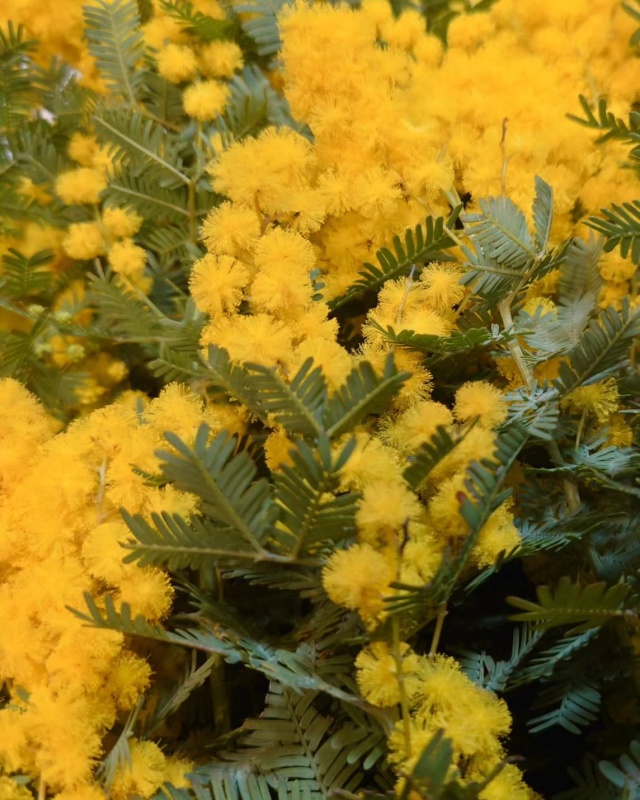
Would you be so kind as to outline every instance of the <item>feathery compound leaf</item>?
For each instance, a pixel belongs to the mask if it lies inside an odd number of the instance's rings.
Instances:
[[[456,446],[465,436],[453,439],[445,426],[438,426],[435,433],[428,442],[423,443],[417,452],[408,458],[409,464],[403,472],[403,477],[414,492],[429,474]]]
[[[497,198],[479,199],[481,213],[465,214],[463,219],[466,224],[465,231],[478,253],[483,255],[505,268],[521,273],[525,271],[540,254],[535,246],[527,226],[524,214],[508,197],[501,196]],[[544,223],[544,202],[540,200],[539,216]],[[540,187],[536,185],[537,192]]]
[[[274,475],[276,502],[281,511],[276,525],[275,536],[281,545],[283,552],[295,559],[316,551],[322,543],[341,540],[351,535],[355,528],[355,515],[357,508],[358,494],[349,493],[333,496],[339,485],[339,473],[355,448],[355,440],[351,440],[336,457],[332,453],[329,439],[322,435],[314,449],[302,441],[297,441],[295,448],[290,451],[293,466],[283,464]]]
[[[550,647],[536,655],[527,666],[518,673],[516,684],[520,685],[551,675],[557,665],[569,658],[576,652],[587,646],[599,634],[599,628],[591,628],[583,632],[561,638]]]
[[[141,30],[137,3],[133,0],[96,0],[92,4],[84,7],[85,31],[91,55],[95,58],[103,80],[111,91],[120,95],[133,105],[137,99],[143,73],[137,68],[144,54],[144,42]]]
[[[586,295],[591,295],[595,299],[598,295],[603,282],[598,266],[602,251],[602,240],[591,233],[588,241],[577,238],[572,238],[564,263],[560,266],[559,277],[559,294],[561,301],[574,301]]]
[[[453,331],[450,335],[442,336],[423,334],[417,334],[411,330],[402,330],[398,332],[390,326],[385,330],[376,325],[388,342],[413,349],[431,356],[435,359],[449,358],[478,348],[498,343],[502,337],[494,335],[491,330],[484,328],[472,328],[462,331]]]
[[[54,258],[53,250],[43,250],[35,253],[28,258],[14,248],[9,247],[7,252],[2,258],[3,270],[0,279],[0,287],[5,294],[13,298],[23,298],[36,296],[50,289],[54,277],[50,269],[44,269]]]
[[[584,586],[578,583],[574,583],[566,576],[561,578],[554,590],[547,586],[537,587],[538,603],[514,597],[507,597],[508,602],[517,608],[522,609],[523,613],[514,614],[511,618],[517,621],[530,622],[538,627],[545,629],[562,625],[576,625],[571,629],[571,634],[582,632],[594,627],[599,627],[610,618],[624,615],[623,603],[630,590],[630,586],[623,583],[617,584],[608,588],[604,582],[595,583]]]
[[[579,386],[606,377],[620,368],[627,361],[632,339],[640,334],[640,310],[630,311],[629,301],[624,297],[621,310],[617,311],[612,307],[603,310],[596,320],[591,321],[579,344],[569,354],[569,364],[561,363],[559,371],[559,379],[554,382],[554,386],[560,394],[567,394]]]
[[[265,416],[269,416],[277,423],[281,425],[290,433],[304,436],[317,437],[322,431],[322,418],[327,398],[327,383],[319,367],[313,368],[313,358],[307,358],[289,384],[275,369],[256,364],[246,363],[244,367],[248,375],[251,388],[256,394]]]
[[[157,181],[150,176],[140,175],[128,165],[122,164],[117,174],[110,178],[109,185],[104,191],[103,196],[107,205],[122,206],[130,206],[143,217],[152,219],[159,224],[174,223],[183,224],[189,216],[187,209],[187,192],[181,187],[174,189],[163,188],[157,185]]]
[[[579,100],[585,115],[585,119],[571,114],[567,114],[568,118],[582,125],[602,132],[601,136],[596,139],[596,143],[602,143],[612,138],[631,143],[637,143],[631,154],[636,158],[640,157],[640,113],[636,111],[630,112],[628,123],[623,120],[607,109],[607,98],[600,98],[597,108],[597,116],[585,96],[580,95]],[[623,7],[630,8],[623,3]]]
[[[620,790],[625,792],[624,797],[633,800],[637,798],[640,787],[640,742],[633,740],[629,746],[629,754],[623,754],[619,759],[619,768],[610,762],[605,760],[601,761],[598,766],[601,773],[607,780]]]
[[[277,16],[285,5],[289,4],[291,0],[248,0],[233,7],[236,13],[249,15],[242,21],[242,29],[255,43],[258,55],[263,56],[275,56],[279,51],[282,45],[277,20]]]
[[[492,657],[485,653],[475,653],[464,650],[460,651],[463,656],[459,659],[463,670],[476,684],[495,692],[502,692],[510,681],[511,677],[544,635],[542,631],[534,629],[530,626],[525,625],[514,628],[512,643],[512,652],[508,660],[495,661]]]
[[[618,204],[612,204],[611,209],[601,209],[604,219],[597,217],[590,217],[586,224],[606,237],[604,252],[610,252],[616,247],[620,248],[621,255],[625,258],[631,253],[631,260],[637,263],[640,259],[640,200]]]
[[[366,263],[360,273],[360,277],[345,294],[330,301],[329,306],[333,311],[366,292],[377,291],[389,280],[408,274],[413,267],[418,267],[430,261],[439,260],[451,260],[444,251],[455,244],[445,229],[445,224],[449,230],[453,228],[461,210],[460,208],[455,209],[446,221],[442,217],[434,218],[430,216],[426,218],[424,226],[418,225],[413,229],[408,229],[404,235],[404,243],[397,235],[393,240],[394,253],[386,247],[379,250],[376,254],[378,265]]]
[[[10,21],[6,31],[0,29],[0,132],[6,133],[12,129],[20,120],[33,114],[33,75],[29,56],[36,46],[36,42],[23,39],[24,29],[21,25],[16,29]]]
[[[216,19],[197,10],[189,0],[160,0],[160,6],[165,13],[174,19],[190,34],[205,42],[233,38],[234,26],[233,21],[226,19]]]
[[[233,456],[236,441],[223,431],[208,445],[209,427],[204,423],[199,429],[192,449],[173,433],[166,433],[165,438],[177,452],[159,451],[158,455],[162,460],[162,474],[180,490],[190,492],[201,498],[203,512],[213,520],[236,530],[250,547],[260,553],[265,552],[262,543],[270,532],[274,509],[269,484],[265,479],[255,480],[257,469],[249,454],[242,452]]]
[[[179,515],[172,515],[165,512],[160,515],[156,513],[151,514],[152,525],[138,515],[132,516],[123,510],[121,515],[137,541],[137,544],[123,544],[124,549],[131,551],[123,560],[126,564],[135,560],[141,566],[164,566],[173,571],[186,568],[197,569],[240,560],[256,561],[264,557],[254,549],[248,549],[244,540],[238,537],[236,529],[230,526],[225,527],[213,524],[197,516],[193,516],[189,522]]]
[[[175,185],[188,184],[189,180],[180,169],[182,165],[176,144],[162,126],[146,117],[142,112],[123,108],[111,99],[100,104],[92,117],[99,139],[111,149],[111,155],[114,160],[122,160],[140,172],[144,171],[166,185],[170,175]]]
[[[324,418],[324,424],[329,438],[337,437],[349,431],[369,414],[380,413],[386,409],[389,402],[408,378],[410,373],[399,373],[393,362],[393,355],[389,353],[382,376],[378,376],[369,362],[363,362],[351,371],[343,385],[337,389],[327,403]]]
[[[528,724],[530,733],[537,733],[558,725],[571,733],[578,735],[582,733],[581,729],[597,719],[601,700],[601,695],[595,683],[581,675],[568,675],[567,680],[554,684],[542,693],[538,705],[545,706],[559,704],[553,710],[529,720]]]
[[[322,800],[333,795],[336,790],[355,791],[360,785],[362,778],[362,760],[369,748],[374,748],[384,736],[379,729],[375,729],[364,713],[358,716],[364,735],[370,735],[362,748],[362,737],[355,747],[351,735],[353,727],[336,732],[339,723],[331,716],[320,713],[314,704],[320,699],[317,691],[294,692],[273,681],[269,688],[266,708],[258,719],[248,721],[243,725],[248,734],[241,739],[236,753],[220,754],[223,758],[249,765],[265,778],[271,787],[279,789],[278,796],[284,799],[305,798],[309,800]]]
[[[535,195],[533,203],[533,215],[535,234],[535,243],[539,253],[544,253],[547,249],[553,218],[553,189],[541,177],[535,176]]]

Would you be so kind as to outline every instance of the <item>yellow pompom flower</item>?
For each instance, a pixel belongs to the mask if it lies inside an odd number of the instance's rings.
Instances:
[[[94,222],[72,223],[62,243],[64,251],[72,258],[80,260],[89,260],[106,252],[106,246],[100,226]]]
[[[459,421],[465,422],[477,419],[480,426],[488,428],[495,428],[505,421],[508,415],[508,409],[503,396],[499,389],[484,380],[464,383],[458,390],[455,397],[454,414]]]
[[[358,612],[365,621],[371,623],[382,617],[385,611],[384,597],[389,593],[389,583],[393,581],[395,576],[395,568],[388,556],[366,544],[356,544],[348,549],[335,552],[330,558],[322,574],[323,585],[328,595],[333,602]]]
[[[399,531],[405,523],[420,516],[422,508],[417,498],[403,483],[386,480],[370,484],[365,488],[361,502],[356,515],[356,519],[361,539],[374,543],[381,537],[384,541]]]
[[[249,272],[241,262],[231,256],[218,256],[211,254],[207,254],[194,265],[190,279],[190,291],[197,308],[215,318],[223,314],[234,312],[241,302],[244,290],[249,280]]]
[[[224,109],[225,104],[229,96],[229,88],[223,83],[216,80],[208,80],[194,83],[183,92],[183,106],[187,115],[200,121],[208,121],[216,118]]]
[[[218,78],[229,78],[243,66],[243,56],[241,48],[234,41],[215,41],[203,46],[198,55],[198,61],[201,72],[207,77]]]
[[[102,223],[107,235],[111,238],[129,238],[134,236],[140,229],[144,220],[136,212],[131,209],[120,208],[116,207],[107,207],[102,214]]]
[[[506,502],[497,508],[491,515],[480,531],[478,538],[474,547],[472,556],[479,567],[487,567],[495,564],[496,559],[501,552],[509,553],[520,544],[521,539],[520,534],[514,523],[513,515],[510,509],[510,503]]]
[[[128,565],[128,569],[125,577],[118,580],[119,598],[121,602],[129,604],[133,618],[140,614],[151,621],[158,620],[165,616],[170,609],[174,591],[168,576],[160,570],[152,567],[140,568],[136,566]]]
[[[148,688],[150,681],[151,669],[146,660],[130,652],[123,651],[109,670],[108,681],[108,689],[113,695],[120,710],[129,710],[134,706],[140,694]]]
[[[103,172],[87,167],[80,168],[61,173],[57,177],[55,184],[55,191],[62,201],[69,204],[97,204],[100,200],[100,193],[107,187],[107,182]]]
[[[426,289],[423,295],[426,302],[436,311],[447,311],[460,302],[466,293],[466,289],[460,282],[462,273],[458,268],[444,264],[433,263],[423,270],[420,277],[420,282]]]
[[[109,264],[116,273],[127,278],[134,279],[140,277],[144,271],[146,264],[147,255],[145,249],[135,244],[132,239],[126,239],[121,241],[114,243],[109,250],[108,254]]]
[[[260,221],[255,209],[237,204],[225,202],[210,212],[202,225],[201,234],[210,252],[214,254],[228,255],[237,257],[247,250],[252,250],[257,242],[260,235]]]
[[[131,756],[130,763],[122,763],[119,768],[110,793],[113,800],[128,800],[133,796],[138,796],[147,800],[157,791],[165,780],[166,758],[155,742],[139,740],[134,738],[130,740],[130,750]]]
[[[400,693],[398,679],[398,665],[386,642],[379,641],[373,643],[367,648],[359,653],[355,662],[357,683],[364,698],[369,702],[378,707],[385,707],[397,705],[400,701]],[[412,652],[407,644],[403,643],[400,645],[401,663],[401,668],[405,684],[405,689],[409,695],[414,695],[418,688],[415,674],[419,663],[418,657]]]
[[[572,391],[561,403],[564,407],[570,407],[574,412],[594,415],[601,425],[606,422],[612,414],[618,410],[620,395],[614,378],[607,379],[579,387]]]
[[[197,70],[197,62],[195,53],[189,46],[171,43],[161,49],[156,56],[159,75],[172,83],[180,83],[191,79]]]
[[[76,131],[71,137],[67,150],[70,157],[79,164],[84,167],[90,167],[99,149],[99,145],[95,136],[91,135],[87,135]]]
[[[398,448],[403,452],[415,452],[424,443],[430,440],[439,426],[450,427],[453,423],[453,416],[450,410],[442,404],[431,400],[424,400],[416,403],[394,421],[387,421],[383,427],[381,437],[384,441]]]

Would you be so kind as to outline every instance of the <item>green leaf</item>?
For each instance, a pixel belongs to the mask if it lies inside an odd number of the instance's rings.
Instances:
[[[152,513],[150,523],[138,515],[133,516],[122,510],[122,517],[137,541],[135,544],[123,543],[123,548],[131,552],[122,560],[126,563],[136,561],[141,566],[166,566],[169,570],[212,568],[220,564],[246,560],[253,562],[263,558],[269,560],[269,555],[256,552],[255,548],[247,548],[246,543],[238,537],[236,529],[230,526],[215,525],[198,516],[193,516],[189,522],[179,515]]]
[[[517,608],[522,609],[522,613],[514,614],[511,618],[517,621],[529,622],[543,629],[572,624],[571,634],[583,632],[591,628],[600,626],[613,617],[624,616],[623,603],[631,588],[623,582],[609,587],[603,582],[594,583],[583,585],[573,582],[565,575],[553,589],[548,586],[537,586],[538,603],[514,597],[507,597],[508,602]]]
[[[599,628],[591,628],[571,636],[566,636],[556,641],[552,646],[537,654],[525,668],[520,671],[517,677],[516,684],[528,683],[551,675],[557,665],[569,659],[572,655],[588,645],[592,640],[598,636]]]
[[[312,448],[305,442],[298,440],[290,453],[293,466],[283,465],[274,474],[276,504],[280,510],[275,535],[285,553],[295,559],[316,552],[323,543],[345,539],[355,531],[355,516],[358,504],[358,495],[354,493],[334,494],[338,489],[340,472],[355,447],[355,440],[351,440],[338,455],[333,456],[329,439],[323,435],[319,439],[316,447]]]
[[[330,308],[334,311],[366,292],[379,291],[386,281],[408,274],[412,269],[434,260],[451,260],[444,251],[453,246],[454,242],[445,231],[445,224],[450,231],[454,227],[461,208],[455,209],[446,221],[442,217],[434,218],[430,216],[426,218],[424,226],[418,225],[413,229],[408,229],[404,235],[404,243],[397,235],[393,240],[394,252],[385,247],[379,250],[376,254],[378,265],[366,263],[359,273],[360,277],[345,294],[329,302]]]
[[[577,238],[572,239],[565,261],[560,267],[558,289],[560,301],[574,301],[586,295],[592,296],[595,300],[599,294],[602,284],[602,279],[599,269],[599,263],[602,251],[602,240],[590,234],[589,240],[585,240]]]
[[[601,696],[597,686],[579,674],[568,678],[568,680],[552,686],[542,694],[538,705],[545,706],[558,703],[557,707],[528,721],[529,733],[537,733],[544,731],[553,726],[559,726],[573,734],[580,735],[583,728],[598,718]]]
[[[408,458],[409,464],[403,472],[403,477],[413,491],[416,491],[429,474],[445,457],[451,453],[464,437],[452,438],[445,426],[439,425],[429,441],[423,443],[418,451]]]
[[[90,5],[84,6],[85,34],[88,41],[89,51],[95,59],[102,78],[110,91],[119,95],[134,106],[137,101],[141,83],[141,74],[139,64],[144,54],[144,43],[137,3],[133,0],[96,0]]]
[[[268,482],[264,479],[255,479],[257,468],[247,453],[243,452],[233,455],[237,442],[225,432],[220,433],[209,445],[209,427],[204,423],[199,429],[192,449],[173,433],[165,432],[165,438],[177,452],[159,451],[162,474],[180,490],[194,494],[200,498],[202,511],[215,522],[235,529],[254,551],[261,554],[265,553],[263,543],[270,533],[275,510]]]
[[[632,313],[627,299],[624,297],[621,310],[617,311],[612,307],[603,310],[596,320],[592,320],[577,346],[569,354],[569,364],[563,362],[560,366],[558,380],[554,381],[554,388],[563,396],[579,386],[602,379],[620,369],[627,361],[632,339],[640,334],[640,311],[636,309]]]
[[[307,358],[290,382],[283,379],[276,369],[257,364],[248,363],[244,365],[252,391],[256,394],[262,409],[263,415],[272,419],[276,423],[283,426],[289,433],[313,437],[319,436],[323,430],[322,419],[327,399],[327,383],[319,367],[313,368],[313,358]]]
[[[165,13],[183,26],[185,32],[205,42],[209,42],[223,39],[233,39],[235,27],[233,21],[228,19],[216,19],[197,10],[189,0],[160,0],[160,6]]]
[[[30,117],[34,110],[34,93],[32,64],[30,57],[36,46],[36,41],[24,39],[24,30],[22,26],[15,27],[11,21],[5,30],[0,29],[0,132],[5,133],[12,130],[22,119]]]
[[[544,253],[548,245],[553,218],[553,189],[541,177],[535,176],[535,195],[532,207],[535,233],[535,244],[539,253]]]
[[[166,186],[170,175],[173,180],[171,188],[189,183],[189,179],[181,170],[182,164],[177,145],[172,136],[159,124],[145,116],[142,111],[133,111],[110,99],[103,102],[97,106],[92,118],[99,140],[110,148],[111,157],[116,161],[123,161],[125,165],[129,165],[139,173],[146,171],[148,177],[152,174]]]
[[[50,270],[45,268],[53,260],[54,254],[52,250],[43,250],[35,253],[28,258],[14,248],[9,247],[7,253],[2,257],[3,271],[0,280],[2,290],[8,297],[23,299],[38,296],[51,288],[54,276]]]
[[[608,110],[608,103],[607,98],[599,98],[596,111],[593,110],[591,105],[585,96],[579,94],[579,98],[584,114],[584,118],[570,114],[566,115],[571,120],[589,128],[602,132],[601,136],[595,140],[599,144],[611,139],[615,139],[630,143],[637,143],[632,152],[633,157],[640,158],[640,112],[631,110],[627,123]],[[632,11],[630,6],[623,3],[623,7],[640,18],[639,11]]]
[[[390,326],[385,330],[374,324],[379,329],[387,342],[395,344],[419,351],[429,356],[448,358],[483,347],[496,344],[501,340],[492,331],[484,328],[472,328],[465,330],[457,330],[446,336],[418,334],[411,330],[402,330],[398,332]]]
[[[189,215],[187,208],[187,191],[182,187],[168,189],[158,185],[156,180],[147,175],[138,175],[136,170],[126,164],[121,164],[117,174],[110,178],[108,187],[104,191],[103,196],[106,204],[118,207],[125,206],[130,206],[143,217],[153,219],[155,223],[160,224],[172,223],[186,225]]]
[[[479,200],[480,213],[464,214],[465,231],[478,253],[509,270],[522,274],[540,254],[527,227],[525,215],[509,198],[502,196]],[[538,205],[545,206],[541,200]],[[539,192],[539,186],[535,187]],[[542,210],[538,209],[541,215]]]
[[[631,254],[632,261],[636,263],[640,260],[640,200],[618,204],[612,204],[611,209],[601,208],[604,218],[596,217],[590,217],[586,224],[593,229],[605,236],[606,240],[604,247],[604,252],[609,252],[618,247],[622,256],[626,258]]]
[[[495,692],[500,692],[504,691],[521,664],[527,657],[543,636],[543,631],[537,630],[528,625],[514,628],[512,640],[512,651],[509,659],[496,661],[485,652],[479,653],[461,650],[460,664],[463,670],[474,683]]]
[[[398,391],[403,383],[410,377],[409,373],[398,371],[393,362],[393,355],[389,353],[382,376],[378,376],[369,362],[363,362],[353,369],[347,377],[344,384],[337,389],[327,403],[323,421],[329,438],[338,437],[352,429],[369,414],[382,413],[388,406],[390,400]]]
[[[249,15],[242,21],[242,28],[249,38],[255,43],[257,54],[264,57],[269,56],[275,56],[279,51],[282,45],[277,21],[277,17],[284,6],[289,4],[290,0],[247,0],[233,7],[238,14]]]
[[[619,759],[619,768],[610,762],[604,760],[599,763],[599,769],[603,776],[618,789],[625,792],[624,797],[636,798],[640,785],[640,742],[633,740],[629,746],[629,754],[623,754]]]

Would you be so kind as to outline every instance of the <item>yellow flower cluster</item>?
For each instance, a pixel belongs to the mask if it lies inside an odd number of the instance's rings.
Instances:
[[[364,697],[373,704],[382,707],[396,705],[400,702],[399,681],[401,677],[409,717],[398,722],[389,739],[390,761],[401,774],[409,774],[423,750],[440,729],[451,741],[454,751],[453,765],[465,781],[479,781],[487,777],[506,756],[501,741],[510,731],[511,719],[506,703],[487,690],[479,687],[463,674],[457,662],[448,656],[419,656],[403,643],[395,654],[385,642],[374,642],[356,658],[357,680]],[[521,770],[508,764],[479,796],[483,800],[533,800],[536,796],[523,781]]]
[[[131,537],[118,513],[120,507],[145,515],[164,510],[188,515],[195,510],[193,498],[171,489],[150,486],[135,468],[149,472],[159,469],[154,451],[163,441],[163,431],[172,430],[189,442],[202,420],[219,429],[219,417],[203,412],[200,400],[174,384],[145,406],[139,397],[127,397],[74,423],[66,432],[54,435],[45,412],[16,380],[0,381],[0,618],[0,676],[12,698],[0,711],[0,770],[6,775],[26,775],[58,800],[96,800],[103,795],[94,779],[94,769],[104,753],[104,738],[117,720],[123,721],[151,682],[151,666],[119,633],[87,627],[68,608],[85,609],[84,592],[90,592],[99,606],[106,595],[153,622],[168,614],[173,594],[167,575],[156,568],[122,563],[126,552],[121,545]],[[189,763],[165,756],[153,742],[133,741],[131,767],[118,772],[110,796],[115,800],[151,796],[166,779],[179,785]]]

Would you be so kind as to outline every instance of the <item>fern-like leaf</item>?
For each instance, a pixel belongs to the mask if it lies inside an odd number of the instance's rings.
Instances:
[[[581,729],[597,719],[601,698],[600,692],[594,682],[578,674],[551,686],[542,693],[538,705],[542,706],[555,705],[552,710],[529,720],[528,724],[530,733],[538,733],[546,730],[554,726],[559,726],[572,733],[578,735],[582,733]]]
[[[569,113],[567,117],[573,121],[602,133],[596,140],[596,143],[602,143],[610,139],[614,139],[635,144],[632,154],[635,158],[640,158],[640,111],[631,111],[627,122],[615,116],[614,112],[608,111],[607,98],[600,98],[595,111],[585,96],[580,94],[579,98],[584,114],[583,118]],[[630,6],[623,4],[626,9],[631,10]],[[634,12],[640,20],[639,11]]]
[[[369,362],[363,362],[353,369],[342,384],[327,402],[323,421],[328,438],[335,438],[349,431],[369,414],[380,413],[386,409],[391,398],[397,393],[401,386],[409,378],[409,373],[398,371],[394,364],[392,354],[388,356],[382,376],[378,376]]]
[[[421,266],[430,261],[439,260],[450,260],[444,251],[453,246],[454,242],[445,230],[445,226],[450,230],[454,227],[461,209],[457,207],[446,221],[441,217],[427,217],[424,225],[418,225],[413,229],[408,229],[404,235],[404,243],[397,235],[393,240],[394,252],[385,247],[379,250],[376,254],[378,265],[366,263],[360,273],[360,277],[345,294],[330,301],[329,306],[334,311],[366,292],[377,292],[387,281],[408,274],[412,268]]]
[[[612,204],[610,209],[602,208],[601,212],[604,218],[592,217],[587,221],[587,225],[605,237],[604,252],[610,252],[618,246],[621,254],[625,259],[630,254],[633,262],[640,262],[640,200],[618,204]]]
[[[564,576],[552,590],[549,586],[541,586],[537,588],[538,603],[514,597],[507,597],[508,602],[517,608],[522,609],[522,613],[512,615],[512,620],[529,622],[543,629],[564,625],[572,625],[571,634],[583,632],[591,628],[600,626],[613,617],[623,616],[625,612],[622,607],[631,587],[623,582],[607,588],[604,582],[592,583],[585,586],[572,582],[570,578]]]
[[[632,339],[640,334],[640,310],[631,311],[628,301],[625,297],[620,312],[611,307],[602,311],[596,320],[592,320],[577,346],[569,354],[569,364],[563,362],[560,367],[558,380],[553,385],[560,394],[567,394],[579,386],[608,376],[623,366],[628,357]]]
[[[535,243],[538,253],[544,253],[548,245],[551,228],[553,221],[553,191],[551,186],[538,176],[535,176],[535,195],[533,203],[533,215],[535,234]]]
[[[317,437],[323,431],[322,418],[327,399],[327,383],[319,367],[313,368],[313,361],[310,357],[303,364],[290,382],[283,379],[276,370],[262,365],[249,363],[244,364],[252,390],[258,397],[264,415],[268,415],[277,423],[281,425],[290,433],[305,436]]]
[[[243,452],[233,455],[236,443],[226,432],[221,433],[209,444],[209,427],[204,423],[198,430],[193,448],[189,447],[175,434],[167,432],[164,436],[176,452],[158,451],[162,461],[161,470],[166,479],[173,482],[179,490],[192,493],[200,498],[202,511],[217,523],[233,528],[253,550],[259,553],[264,553],[263,543],[270,531],[274,513],[274,507],[268,482],[264,479],[255,480],[257,469],[248,454]]]
[[[543,636],[543,632],[526,625],[514,629],[512,641],[512,651],[509,659],[496,661],[485,652],[477,653],[462,650],[460,661],[463,671],[478,685],[495,692],[500,692],[504,691],[512,677]]]
[[[604,760],[599,763],[599,770],[604,777],[619,790],[625,794],[621,796],[635,800],[640,792],[640,741],[632,741],[629,746],[629,752],[619,757],[619,767],[608,761]]]
[[[474,214],[465,214],[463,218],[465,225],[465,232],[474,245],[476,251],[509,270],[519,273],[524,272],[531,262],[539,256],[539,252],[527,227],[526,219],[522,211],[508,198],[500,196],[479,200],[481,212]]]
[[[277,20],[277,16],[281,10],[291,0],[246,0],[233,8],[236,12],[247,15],[242,22],[242,28],[249,38],[255,43],[257,54],[264,57],[274,57],[279,51],[282,45]]]
[[[189,0],[160,0],[160,5],[163,11],[178,22],[187,33],[205,42],[233,38],[234,30],[234,24],[232,20],[226,19],[216,19],[197,10]]]
[[[403,472],[403,477],[413,491],[417,490],[420,485],[434,468],[450,453],[462,439],[461,438],[453,439],[445,426],[438,426],[430,440],[421,445],[420,449],[414,455],[409,457],[409,464]]]
[[[593,296],[594,300],[598,295],[603,282],[599,269],[599,262],[602,251],[602,240],[591,234],[588,240],[573,238],[564,263],[560,266],[558,289],[561,301],[574,301],[586,295]]]
[[[137,3],[133,0],[95,0],[93,4],[84,6],[85,32],[89,45],[89,51],[96,61],[102,77],[109,89],[133,105],[137,102],[142,75],[138,67],[144,53],[144,42],[141,30]]]
[[[441,336],[425,334],[417,334],[411,330],[405,330],[397,331],[390,326],[386,330],[378,328],[387,342],[413,349],[425,354],[433,360],[458,356],[463,353],[498,343],[503,338],[487,328],[472,328],[465,330],[454,331],[446,336]]]
[[[92,117],[99,140],[110,148],[112,158],[130,165],[139,173],[145,172],[158,178],[162,185],[167,186],[167,179],[172,180],[173,186],[169,185],[170,189],[189,184],[189,179],[181,170],[182,164],[177,145],[161,125],[148,118],[140,111],[133,111],[122,107],[111,99],[98,105]]]
[[[355,440],[351,440],[337,456],[332,455],[330,441],[326,436],[321,436],[315,449],[302,441],[297,441],[295,448],[290,451],[292,465],[282,465],[274,475],[276,502],[280,510],[275,535],[284,553],[295,559],[315,552],[322,543],[341,540],[351,535],[355,529],[355,515],[357,508],[358,495],[349,493],[332,496],[339,486],[339,474],[355,446]]]
[[[14,298],[24,298],[37,296],[48,290],[51,286],[53,277],[51,271],[43,268],[52,261],[54,254],[52,250],[44,250],[27,257],[15,249],[10,247],[7,252],[2,258],[3,268],[0,284],[2,291],[8,296]]]
[[[263,555],[247,545],[237,534],[236,529],[230,526],[215,525],[198,516],[193,516],[189,522],[178,515],[171,515],[165,512],[161,515],[152,513],[150,523],[139,516],[133,516],[122,510],[122,516],[136,540],[136,544],[123,544],[124,548],[131,552],[123,559],[125,563],[135,561],[142,565],[164,566],[173,571],[186,568],[197,569],[214,567],[222,563],[228,566],[238,561],[247,560],[253,562],[262,558],[269,559],[268,554]]]

